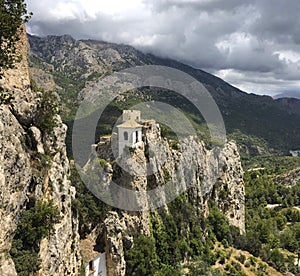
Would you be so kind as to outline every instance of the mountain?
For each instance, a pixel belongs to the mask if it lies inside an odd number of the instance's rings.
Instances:
[[[89,192],[76,173],[75,166],[69,164],[65,146],[66,128],[57,112],[56,98],[54,93],[41,90],[30,78],[26,57],[27,47],[25,32],[18,47],[22,49],[23,60],[13,69],[5,72],[0,84],[0,200],[1,225],[0,230],[0,275],[84,275],[85,264],[91,260],[86,258],[105,251],[107,275],[154,275],[148,271],[165,270],[164,264],[170,270],[171,264],[175,266],[189,256],[204,255],[202,251],[212,254],[212,249],[204,243],[213,241],[213,235],[208,239],[208,214],[210,209],[221,218],[229,238],[229,230],[243,233],[245,229],[244,194],[243,172],[236,146],[233,142],[228,142],[223,149],[208,150],[203,142],[192,137],[177,144],[162,137],[159,125],[152,121],[151,125],[143,126],[147,130],[144,134],[145,143],[141,143],[139,147],[129,152],[133,170],[140,167],[146,168],[148,161],[156,171],[153,175],[133,176],[107,157],[107,152],[101,143],[97,146],[99,154],[86,169],[89,173],[95,165],[105,166],[105,176],[108,181],[120,181],[120,185],[139,190],[157,188],[157,198],[162,204],[160,209],[131,211],[119,210],[103,203]],[[174,182],[176,190],[193,186],[170,204],[167,199],[172,191],[164,188],[165,184]],[[45,72],[41,75],[37,68],[40,80],[60,91],[61,87]],[[110,193],[116,202],[131,202],[129,198],[119,193]],[[186,174],[186,164],[194,162],[194,166],[189,166],[191,175]],[[144,250],[147,257],[151,258],[150,263],[139,255]],[[93,173],[98,176],[101,171],[98,166]],[[151,204],[146,197],[141,204]],[[155,157],[151,151],[153,147],[157,149]],[[42,64],[52,71],[50,64]]]
[[[278,94],[277,94],[274,96],[273,97],[274,99],[283,98],[293,98],[300,99],[300,92],[298,91],[289,91],[285,92],[282,93]]]
[[[237,146],[233,141],[226,142],[223,147],[209,148],[208,144],[194,136],[180,140],[164,135],[169,132],[154,120],[140,121],[142,140],[124,149],[123,158],[116,159],[112,153],[112,136],[102,136],[100,142],[89,146],[91,152],[89,160],[82,169],[73,162],[69,162],[66,152],[66,127],[58,114],[57,95],[61,98],[62,114],[66,122],[71,121],[82,96],[97,79],[115,70],[143,64],[161,64],[181,68],[204,80],[225,115],[241,111],[232,103],[240,103],[247,95],[214,76],[173,61],[160,59],[150,55],[145,55],[128,46],[91,41],[76,41],[69,36],[41,38],[31,37],[31,50],[29,54],[31,79],[26,58],[27,46],[25,32],[18,45],[23,57],[14,69],[5,71],[0,83],[0,210],[1,217],[0,238],[0,275],[76,275],[95,274],[93,258],[105,255],[106,275],[259,275],[279,275],[283,272],[298,274],[297,258],[300,228],[299,219],[300,189],[299,183],[284,184],[299,178],[300,159],[295,157],[277,156],[276,163],[270,154],[267,161],[258,156],[254,161],[255,168],[250,167],[244,174]],[[190,103],[169,91],[147,88],[131,91],[121,100],[112,103],[106,111],[105,120],[111,124],[127,104],[124,99],[133,104],[137,99],[162,99],[183,110],[196,126],[201,128],[203,121]],[[254,99],[266,99],[267,107],[283,115],[297,116],[297,101],[275,101],[250,95]],[[261,152],[267,146],[262,138],[247,135],[238,130],[233,133],[241,143],[260,145],[256,149]],[[125,203],[127,210],[114,208]],[[94,195],[87,188],[87,184],[97,184],[88,188],[93,189]],[[284,109],[288,104],[292,109],[288,112]],[[148,210],[144,206],[161,207]],[[79,173],[86,173],[87,178],[80,177]],[[99,181],[105,184],[103,191]],[[270,204],[278,209],[269,209]],[[98,198],[113,204],[106,204]]]
[[[28,57],[30,66],[31,76],[42,88],[56,90],[62,99],[62,117],[70,126],[81,97],[99,78],[112,72],[139,65],[160,65],[172,67],[187,73],[194,77],[204,85],[213,97],[221,112],[226,126],[227,134],[235,136],[240,132],[244,134],[262,139],[269,149],[286,153],[291,149],[300,149],[300,100],[292,99],[286,100],[246,93],[232,86],[221,79],[203,71],[173,60],[160,58],[153,55],[143,53],[130,46],[91,40],[76,40],[69,36],[49,36],[42,38],[28,35],[30,49]],[[192,103],[186,103],[184,108],[197,125],[201,115],[197,114],[195,119]],[[181,99],[168,93],[168,97],[150,95],[155,98],[168,98],[169,103],[178,105]],[[111,114],[110,118],[120,115],[121,107],[118,112]]]
[[[110,141],[106,143],[101,142],[93,146],[95,150],[84,169],[91,180],[87,186],[92,187],[97,175],[107,183],[113,180],[116,186],[108,185],[111,205],[121,208],[117,211],[111,210],[106,216],[102,228],[98,233],[99,237],[107,237],[101,241],[105,245],[108,270],[114,271],[115,275],[123,275],[125,270],[127,275],[153,275],[150,270],[154,272],[157,268],[155,264],[141,273],[140,267],[146,265],[144,259],[140,260],[139,252],[131,252],[133,243],[142,253],[145,249],[144,241],[140,243],[139,238],[144,235],[149,240],[146,244],[152,246],[156,243],[157,251],[153,248],[151,259],[159,258],[160,262],[170,265],[195,254],[200,254],[201,247],[209,240],[205,237],[208,228],[204,218],[211,208],[210,203],[216,204],[216,211],[224,214],[233,228],[244,234],[245,229],[244,190],[243,173],[236,145],[232,142],[227,143],[223,149],[207,150],[203,142],[191,137],[177,144],[171,143],[162,137],[160,127],[154,120],[145,122],[143,126],[143,142],[130,150],[124,151],[122,158],[114,162]],[[130,195],[132,191],[152,191],[147,195],[135,198]],[[150,167],[153,174],[145,175],[135,175],[135,172],[149,170]],[[101,195],[104,191],[99,192],[99,183],[92,188],[94,194]],[[125,192],[119,187],[126,187],[130,192]],[[173,193],[178,195],[170,202]],[[125,211],[123,207],[128,208],[132,211]],[[150,207],[154,208],[149,211],[144,209]],[[151,192],[156,194],[151,196]]]

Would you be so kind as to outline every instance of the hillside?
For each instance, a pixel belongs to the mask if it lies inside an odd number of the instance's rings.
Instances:
[[[240,132],[262,140],[267,146],[267,151],[274,151],[288,153],[288,150],[300,148],[300,100],[294,99],[279,99],[275,100],[271,97],[248,94],[232,86],[221,79],[208,73],[173,60],[169,60],[143,53],[129,46],[90,40],[76,40],[69,36],[49,36],[42,38],[28,35],[30,47],[29,58],[31,77],[43,88],[57,91],[62,101],[62,117],[71,126],[76,110],[84,91],[88,91],[98,79],[112,72],[139,65],[164,65],[184,71],[203,83],[213,97],[219,107],[224,119],[227,133],[235,135]],[[155,92],[142,90],[141,98],[145,97],[163,100],[184,110],[201,131],[204,123],[200,115],[194,113],[192,104],[188,102],[178,105],[182,101],[175,93],[166,95],[167,91]],[[121,107],[117,105],[117,110],[111,112],[109,118],[116,118],[120,115]],[[136,93],[131,97],[136,100]]]
[[[298,118],[297,101],[281,100],[275,101],[269,98],[246,94],[211,75],[176,62],[142,54],[131,47],[93,41],[76,41],[69,36],[41,38],[31,37],[30,67],[31,81],[26,57],[27,47],[25,32],[18,46],[24,58],[14,69],[6,71],[0,85],[3,92],[0,96],[0,197],[0,211],[2,222],[0,229],[0,275],[84,275],[84,268],[90,260],[101,253],[105,253],[108,276],[143,275],[299,275],[300,199],[300,157],[274,156],[257,156],[246,161],[243,169],[237,145],[232,141],[225,143],[223,148],[209,146],[195,137],[177,140],[164,128],[152,120],[142,121],[142,140],[132,146],[124,148],[122,158],[115,159],[111,152],[111,141],[107,135],[100,142],[93,145],[89,160],[82,170],[68,159],[66,152],[66,127],[59,116],[55,94],[44,90],[54,90],[61,97],[61,107],[65,122],[71,122],[82,95],[99,77],[115,70],[143,64],[161,64],[184,70],[202,80],[222,109],[227,128],[240,144],[254,151],[248,155],[258,155],[269,150],[269,145],[258,134],[246,135],[241,126],[235,132],[231,124],[240,126],[234,115],[241,116],[242,108],[237,105],[245,102],[259,105],[263,102],[267,111],[276,112],[285,119]],[[130,91],[126,96],[128,101],[114,101],[105,112],[106,132],[124,107],[143,99],[161,99],[183,110],[199,129],[204,132],[203,121],[194,110],[191,104],[168,91],[146,88],[139,91]],[[274,146],[283,151],[278,140],[275,136]],[[262,119],[255,124],[266,127]],[[139,170],[147,174],[130,174]],[[294,129],[294,136],[300,135],[298,129]],[[281,127],[290,126],[288,120]],[[285,111],[287,104],[291,108],[289,112]],[[129,189],[127,194],[120,187]],[[148,210],[145,206],[158,207]],[[130,197],[134,191],[137,197]],[[257,118],[263,115],[256,112]],[[274,120],[272,127],[279,122]],[[120,205],[128,208],[118,209]]]
[[[146,168],[148,163],[154,168],[160,166],[151,176],[134,176],[123,170],[111,155],[110,145],[101,141],[93,146],[94,151],[84,169],[92,180],[100,177],[106,181],[115,180],[118,185],[139,191],[163,186],[170,181],[187,187],[191,181],[195,185],[169,204],[162,204],[163,208],[149,212],[136,212],[116,211],[90,194],[75,169],[71,167],[71,180],[77,191],[76,198],[73,203],[73,211],[79,217],[79,233],[82,240],[87,239],[95,246],[89,249],[106,253],[108,271],[116,271],[117,275],[173,275],[205,273],[215,275],[276,275],[282,273],[298,273],[299,267],[295,264],[299,245],[299,193],[299,157],[276,156],[269,153],[287,153],[289,149],[300,149],[300,101],[295,99],[281,99],[275,100],[270,97],[245,93],[212,75],[178,62],[144,54],[129,46],[96,41],[77,41],[69,36],[39,38],[29,36],[30,49],[29,56],[31,76],[40,87],[56,91],[61,99],[61,112],[65,122],[69,123],[69,140],[76,110],[83,97],[89,94],[98,79],[112,72],[140,65],[164,65],[186,72],[202,82],[211,94],[221,110],[229,137],[237,141],[239,149],[230,141],[222,151],[210,149],[204,120],[191,103],[179,95],[163,89],[148,87],[127,92],[122,100],[116,99],[106,108],[97,134],[111,134],[111,128],[123,110],[144,100],[163,101],[183,111],[207,144],[194,140],[177,141],[169,130],[155,125],[145,127],[143,145],[129,149],[130,171],[138,167]],[[128,198],[113,189],[111,202],[126,203]],[[158,202],[165,202],[168,194],[161,190]],[[241,151],[245,173],[244,177],[237,148]],[[217,179],[212,186],[207,181],[216,173]],[[181,177],[190,169],[193,179]],[[282,184],[293,179],[295,183],[291,187]],[[148,206],[152,203],[148,199],[140,201]],[[153,155],[151,146],[160,150]],[[197,164],[188,169],[185,164]],[[222,242],[221,247],[216,249],[216,244]],[[83,119],[81,125],[88,123]]]

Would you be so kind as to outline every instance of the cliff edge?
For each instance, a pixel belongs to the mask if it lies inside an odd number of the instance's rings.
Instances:
[[[22,60],[15,68],[4,72],[4,76],[0,81],[0,85],[3,91],[0,97],[0,213],[1,220],[0,237],[0,275],[17,275],[16,268],[10,252],[15,233],[22,216],[23,211],[28,210],[37,202],[53,202],[59,213],[59,222],[54,224],[50,234],[38,242],[38,257],[42,261],[37,271],[38,275],[78,275],[80,263],[78,225],[77,218],[72,215],[71,208],[71,202],[75,195],[75,189],[71,187],[68,177],[69,173],[69,164],[66,154],[65,142],[66,128],[57,114],[52,117],[42,118],[44,112],[41,105],[44,96],[42,91],[35,91],[30,81],[27,59],[27,40],[24,26],[18,46],[19,51],[22,55]],[[43,123],[37,124],[37,121],[46,122],[44,120],[54,122],[49,128],[41,129]],[[32,267],[36,265],[31,263]]]

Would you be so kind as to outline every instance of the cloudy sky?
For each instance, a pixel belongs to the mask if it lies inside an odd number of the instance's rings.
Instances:
[[[25,0],[28,10],[35,14],[28,25],[28,32],[40,36],[69,34],[78,39],[90,38],[113,42],[129,44],[143,51],[152,53],[165,57],[173,58],[210,72],[222,78],[245,91],[260,94],[274,95],[286,91],[300,91],[300,0],[294,0],[149,0]]]

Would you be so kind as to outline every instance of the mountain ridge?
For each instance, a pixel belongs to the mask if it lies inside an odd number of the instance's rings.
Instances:
[[[159,65],[166,66],[180,70],[190,75],[202,83],[212,96],[219,107],[224,119],[227,133],[231,134],[238,130],[248,135],[252,135],[265,140],[269,144],[269,148],[286,153],[291,149],[300,148],[300,107],[300,100],[292,100],[274,99],[270,96],[262,96],[254,94],[249,94],[238,89],[223,80],[204,71],[179,62],[174,60],[157,57],[151,54],[145,54],[131,46],[93,40],[76,40],[69,35],[61,36],[50,36],[43,38],[28,35],[30,47],[29,58],[31,68],[36,68],[43,65],[43,69],[62,89],[58,91],[64,103],[71,99],[70,106],[67,110],[72,112],[74,101],[80,102],[78,96],[84,88],[92,86],[95,81],[104,76],[113,72],[135,66],[148,65]]]
[[[287,91],[285,92],[284,92],[277,94],[274,96],[273,97],[274,99],[285,98],[291,98],[300,99],[300,92],[298,91]]]

